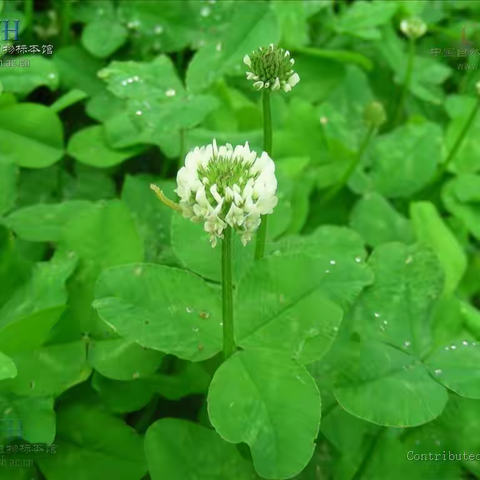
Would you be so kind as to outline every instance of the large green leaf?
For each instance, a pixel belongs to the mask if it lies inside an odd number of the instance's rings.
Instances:
[[[235,319],[237,344],[246,349],[260,347],[288,353],[303,364],[318,360],[329,348],[335,338],[343,316],[342,310],[328,298],[335,280],[345,274],[346,269],[338,259],[338,264],[331,265],[330,260],[320,259],[304,255],[270,256],[260,262],[243,277],[236,292],[235,305]],[[343,295],[349,285],[344,284],[342,290]],[[350,265],[358,268],[355,261],[351,261]],[[344,271],[335,272],[339,269]]]
[[[185,90],[180,79],[177,74],[172,60],[167,55],[160,55],[150,62],[125,61],[125,62],[114,61],[111,63],[99,73],[100,77],[107,82],[109,90],[119,98],[143,101],[163,100],[168,101],[177,96],[185,96]]]
[[[56,339],[64,342],[78,339],[81,334],[86,333],[93,335],[103,335],[106,327],[98,319],[91,307],[94,297],[95,283],[101,271],[111,266],[143,260],[143,246],[134,222],[127,208],[121,201],[114,200],[106,202],[99,202],[91,208],[82,212],[65,225],[63,239],[66,250],[76,252],[79,258],[79,268],[69,283],[69,308],[57,327],[60,330]]]
[[[375,99],[368,77],[358,66],[351,65],[347,67],[347,71],[345,79],[329,97],[327,101],[321,104],[318,108],[318,117],[322,118],[323,123],[317,126],[326,133],[328,137],[332,137],[340,141],[344,146],[353,151],[358,150],[367,130],[363,115],[366,106]],[[298,125],[297,128],[301,129],[303,125]]]
[[[18,166],[11,160],[7,157],[0,157],[0,215],[2,215],[13,207],[16,199],[17,190]]]
[[[9,155],[19,166],[31,168],[44,168],[60,160],[64,153],[63,148],[63,127],[57,115],[51,110],[43,105],[30,103],[23,103],[4,107],[0,116],[0,143],[2,147],[2,154]]]
[[[417,192],[427,184],[433,177],[437,164],[440,163],[442,152],[442,132],[439,126],[433,123],[423,123],[421,124],[408,124],[378,138],[373,146],[372,152],[371,179],[373,188],[380,193],[389,198],[407,197]]]
[[[353,229],[360,233],[367,243],[375,247],[381,244],[396,241],[409,244],[414,240],[414,236],[411,224],[405,217],[398,212],[390,202],[377,193],[372,193],[366,195],[356,203],[350,214],[350,224]]]
[[[15,364],[11,358],[0,352],[0,380],[2,380],[15,377],[17,374],[17,369]]]
[[[23,255],[19,247],[19,243],[5,227],[0,226],[0,283],[2,287],[0,290],[0,308],[8,301],[17,288],[29,278],[32,261]]]
[[[444,292],[448,295],[453,293],[457,287],[465,272],[467,267],[467,258],[458,240],[445,223],[440,216],[435,206],[429,202],[418,202],[410,204],[410,212],[414,226],[418,239],[424,242],[432,248],[437,254],[444,270],[445,274],[445,279]]]
[[[145,448],[149,470],[152,480],[222,480],[227,479],[244,480],[252,480],[255,476],[250,465],[240,454],[234,446],[225,442],[213,431],[197,424],[174,418],[166,418],[157,421],[149,427],[145,440]]]
[[[66,344],[48,345],[36,350],[26,351],[12,355],[18,370],[18,374],[15,378],[4,383],[13,392],[19,395],[44,396],[52,395],[56,396],[68,388],[86,379],[90,372],[86,367],[86,348],[84,342],[80,341]]]
[[[66,89],[78,88],[89,95],[93,95],[99,92],[103,89],[103,82],[97,77],[97,73],[103,65],[101,61],[91,56],[83,49],[77,45],[67,46],[55,51],[53,59],[57,67],[60,77],[61,86]]]
[[[145,458],[143,453],[141,437],[119,418],[112,416],[101,407],[97,405],[88,403],[77,403],[62,407],[57,414],[57,436],[54,443],[58,446],[56,454],[40,457],[38,461],[40,469],[45,476],[52,480],[64,480],[66,474],[70,480],[102,480],[108,477],[120,480],[139,480],[143,478],[146,472]]]
[[[477,112],[476,117],[459,147],[449,169],[458,173],[465,174],[478,172],[480,169],[479,155],[480,151],[480,144],[479,140],[480,132],[480,117]],[[472,111],[477,108],[477,99],[465,96],[453,95],[446,100],[445,105],[451,119],[446,132],[446,140],[447,151],[451,151],[464,128]]]
[[[116,381],[103,376],[95,371],[92,377],[92,386],[98,393],[103,402],[112,412],[122,414],[137,411],[146,406],[152,398],[154,393],[149,384],[140,380],[132,381]]]
[[[352,344],[342,362],[344,366],[335,386],[334,394],[340,405],[350,414],[379,425],[401,427],[421,425],[430,421],[439,416],[447,403],[448,397],[446,390],[430,376],[426,367],[412,356],[394,347],[374,342],[367,342],[363,344]]]
[[[301,472],[312,456],[320,423],[321,407],[320,395],[313,380],[306,370],[288,355],[267,350],[247,350],[233,355],[217,370],[209,390],[208,399],[208,411],[211,422],[219,434],[228,441],[234,443],[246,442],[250,447],[256,471],[264,478],[280,479],[289,478]]]
[[[376,339],[393,345],[408,352],[412,351],[420,356],[429,348],[431,339],[430,322],[434,301],[440,297],[444,284],[444,276],[437,256],[429,249],[418,245],[408,246],[397,243],[378,246],[369,259],[369,263],[375,274],[375,283],[365,290],[355,305],[351,316],[356,330],[363,339]]]
[[[53,408],[53,399],[46,397],[38,397],[34,398],[28,397],[18,396],[7,391],[0,391],[0,421],[2,425],[0,432],[0,438],[3,444],[13,439],[10,437],[19,437],[31,443],[43,443],[50,444],[54,441],[55,433],[55,414]]]
[[[461,175],[449,182],[445,184],[442,193],[442,198],[445,205],[449,212],[462,221],[475,238],[480,239],[480,198],[479,194],[480,184],[480,176],[476,175]]]
[[[55,204],[37,204],[17,210],[8,216],[3,222],[7,226],[20,238],[31,241],[42,242],[54,242],[59,241],[62,237],[62,232],[65,225],[71,218],[90,206],[92,203],[85,201],[72,201]]]
[[[443,346],[431,355],[426,362],[432,375],[442,384],[459,395],[471,398],[480,399],[480,345],[475,341],[460,340],[452,342],[450,345]]]
[[[83,164],[90,165],[99,168],[105,168],[115,166],[132,157],[140,153],[144,148],[140,146],[124,149],[115,149],[111,147],[106,140],[104,127],[99,125],[94,125],[83,129],[75,133],[71,138],[68,144],[68,154]]]
[[[211,247],[208,236],[205,232],[202,224],[196,224],[178,214],[172,216],[171,227],[171,240],[173,251],[180,261],[185,267],[202,276],[212,280],[221,281],[221,245],[217,245],[216,249]],[[253,261],[255,247],[253,242],[244,247],[240,240],[240,236],[235,234],[233,237],[232,247],[233,253],[233,272],[234,280],[238,280]],[[163,205],[159,204],[157,208],[163,208]]]
[[[378,27],[388,23],[398,8],[396,4],[377,1],[372,2],[358,1],[349,6],[340,17],[335,27],[337,32],[347,34],[369,40],[381,39],[381,33]]]
[[[89,344],[88,355],[88,361],[92,367],[106,377],[118,380],[129,380],[144,377],[153,373],[160,365],[163,357],[163,353],[143,347],[133,341],[120,338],[116,339],[99,341],[93,341]]]
[[[23,327],[25,336],[28,336],[29,329],[28,324],[29,322],[28,317],[39,313],[43,310],[65,305],[67,298],[65,283],[72,273],[76,265],[77,259],[73,254],[70,258],[62,259],[54,259],[49,262],[38,263],[32,274],[31,279],[18,289],[0,311],[0,329],[14,322],[22,322],[22,328],[17,329],[17,333],[20,334]],[[40,331],[36,329],[31,332],[35,337],[40,336]],[[46,332],[42,333],[41,338],[45,338]],[[26,337],[23,341],[29,343]]]
[[[191,273],[173,268],[151,264],[132,264],[109,269],[102,274],[97,284],[94,307],[101,318],[116,329],[120,335],[141,345],[175,355],[184,359],[198,361],[212,357],[222,349],[222,323],[220,295],[200,278]]]
[[[57,113],[83,100],[89,96],[81,90],[77,89],[72,89],[57,99],[54,103],[50,105],[50,109]]]
[[[40,86],[45,86],[52,90],[58,89],[59,79],[58,73],[54,63],[41,56],[35,55],[22,55],[22,61],[24,66],[18,66],[14,68],[4,68],[0,75],[0,79],[6,92],[11,92],[23,95],[27,95]]]
[[[118,14],[121,20],[134,31],[134,39],[138,39],[139,49],[144,50],[154,49],[154,51],[160,48],[164,51],[170,52],[182,50],[186,47],[200,34],[198,22],[201,18],[195,8],[201,5],[196,2],[186,2],[166,1],[161,3],[144,0],[133,2],[126,0],[120,0]]]
[[[211,381],[211,377],[200,363],[186,362],[169,374],[161,373],[143,377],[121,381],[110,379],[95,372],[92,381],[92,385],[112,411],[122,413],[136,411],[146,405],[154,395],[160,395],[169,400],[179,400],[184,397],[197,394],[205,394]]]
[[[124,44],[127,39],[127,31],[124,26],[110,18],[99,18],[88,24],[83,31],[81,40],[83,45],[88,52],[94,56],[101,58],[108,57]]]
[[[27,352],[33,349],[37,349],[48,339],[51,328],[58,322],[65,309],[64,304],[52,307],[42,309],[38,311],[22,317],[8,323],[0,329],[0,350],[7,354],[11,354],[21,352]]]

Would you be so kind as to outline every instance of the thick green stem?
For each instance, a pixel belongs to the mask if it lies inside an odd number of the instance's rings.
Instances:
[[[28,30],[28,34],[31,39],[32,39],[34,30],[33,31],[34,15],[34,0],[26,0],[25,3],[25,16]]]
[[[358,153],[349,165],[342,176],[337,184],[333,185],[331,189],[329,189],[323,198],[321,203],[325,203],[333,199],[338,193],[347,183],[350,177],[355,170],[359,164],[376,130],[375,126],[370,126],[360,146]]]
[[[407,95],[410,84],[413,71],[414,62],[415,56],[415,39],[409,39],[409,53],[406,73],[399,100],[396,107],[396,112],[393,118],[394,118],[393,125],[396,126],[399,124],[402,116],[404,103]]]
[[[68,44],[70,41],[70,34],[72,6],[73,2],[69,0],[61,2],[62,7],[61,8],[61,44],[64,45]]]
[[[272,154],[272,124],[270,100],[270,91],[266,88],[263,92],[262,102],[263,110],[263,141],[264,139],[263,149],[271,158]],[[257,235],[255,255],[255,259],[260,259],[264,257],[267,232],[267,217],[265,214],[258,229]]]
[[[437,180],[444,174],[455,157],[463,142],[470,128],[474,121],[478,111],[480,107],[480,98],[479,98],[471,112],[462,130],[456,140],[453,146],[448,154],[446,159],[441,165],[434,179]]]
[[[236,350],[234,335],[233,304],[232,266],[232,231],[231,227],[227,227],[224,232],[224,237],[222,241],[222,280],[223,320],[223,353],[225,359],[229,358]]]

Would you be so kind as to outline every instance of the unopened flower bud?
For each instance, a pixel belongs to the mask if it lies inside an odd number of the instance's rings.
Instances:
[[[378,128],[383,124],[384,124],[387,118],[384,107],[381,103],[377,101],[373,101],[367,105],[364,111],[364,118],[367,125],[372,126]]]
[[[253,86],[258,90],[265,89],[270,89],[271,91],[282,90],[286,92],[290,91],[300,80],[299,76],[292,68],[295,62],[290,56],[290,52],[281,48],[278,48],[272,44],[265,48],[261,47],[257,50],[253,52],[251,56],[245,55],[243,60],[249,69],[246,74],[247,80],[254,80]]]
[[[425,22],[420,18],[416,17],[412,17],[407,19],[402,20],[400,24],[400,29],[408,38],[412,39],[416,39],[421,37],[425,34],[427,30],[427,26]]]
[[[480,96],[480,81],[476,83],[476,90],[478,95]]]

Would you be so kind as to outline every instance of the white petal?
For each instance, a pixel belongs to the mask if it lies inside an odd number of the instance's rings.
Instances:
[[[251,60],[249,56],[247,55],[245,55],[243,59],[243,62],[249,67],[251,67]]]
[[[288,78],[287,83],[292,87],[296,85],[300,80],[299,74],[295,73],[293,75]]]
[[[217,184],[213,184],[211,188],[210,187],[210,192],[214,198],[217,202],[217,205],[223,203],[223,199],[218,192],[217,188]]]

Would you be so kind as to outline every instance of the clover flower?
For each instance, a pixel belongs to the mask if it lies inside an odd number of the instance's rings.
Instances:
[[[223,232],[229,225],[241,235],[241,240],[244,246],[251,240],[252,235],[261,223],[261,215],[271,214],[278,201],[276,196],[277,182],[275,175],[275,164],[265,151],[258,158],[255,151],[251,151],[247,142],[244,146],[237,146],[233,148],[231,144],[217,147],[215,139],[212,144],[195,148],[187,154],[184,166],[178,171],[176,192],[180,199],[179,206],[164,198],[162,192],[152,184],[152,188],[162,200],[196,223],[203,222],[205,231],[209,234],[212,247],[216,246],[218,238],[223,238]]]
[[[290,58],[290,52],[271,44],[266,48],[260,47],[257,51],[253,51],[252,56],[246,55],[243,60],[250,70],[246,74],[247,80],[254,80],[253,86],[258,90],[267,89],[274,91],[282,89],[284,92],[288,92],[300,81],[300,77],[291,67],[295,64],[294,59]]]
[[[400,24],[400,29],[408,38],[415,39],[419,38],[425,34],[427,30],[427,26],[424,21],[420,18],[416,17],[406,19],[402,20]]]

